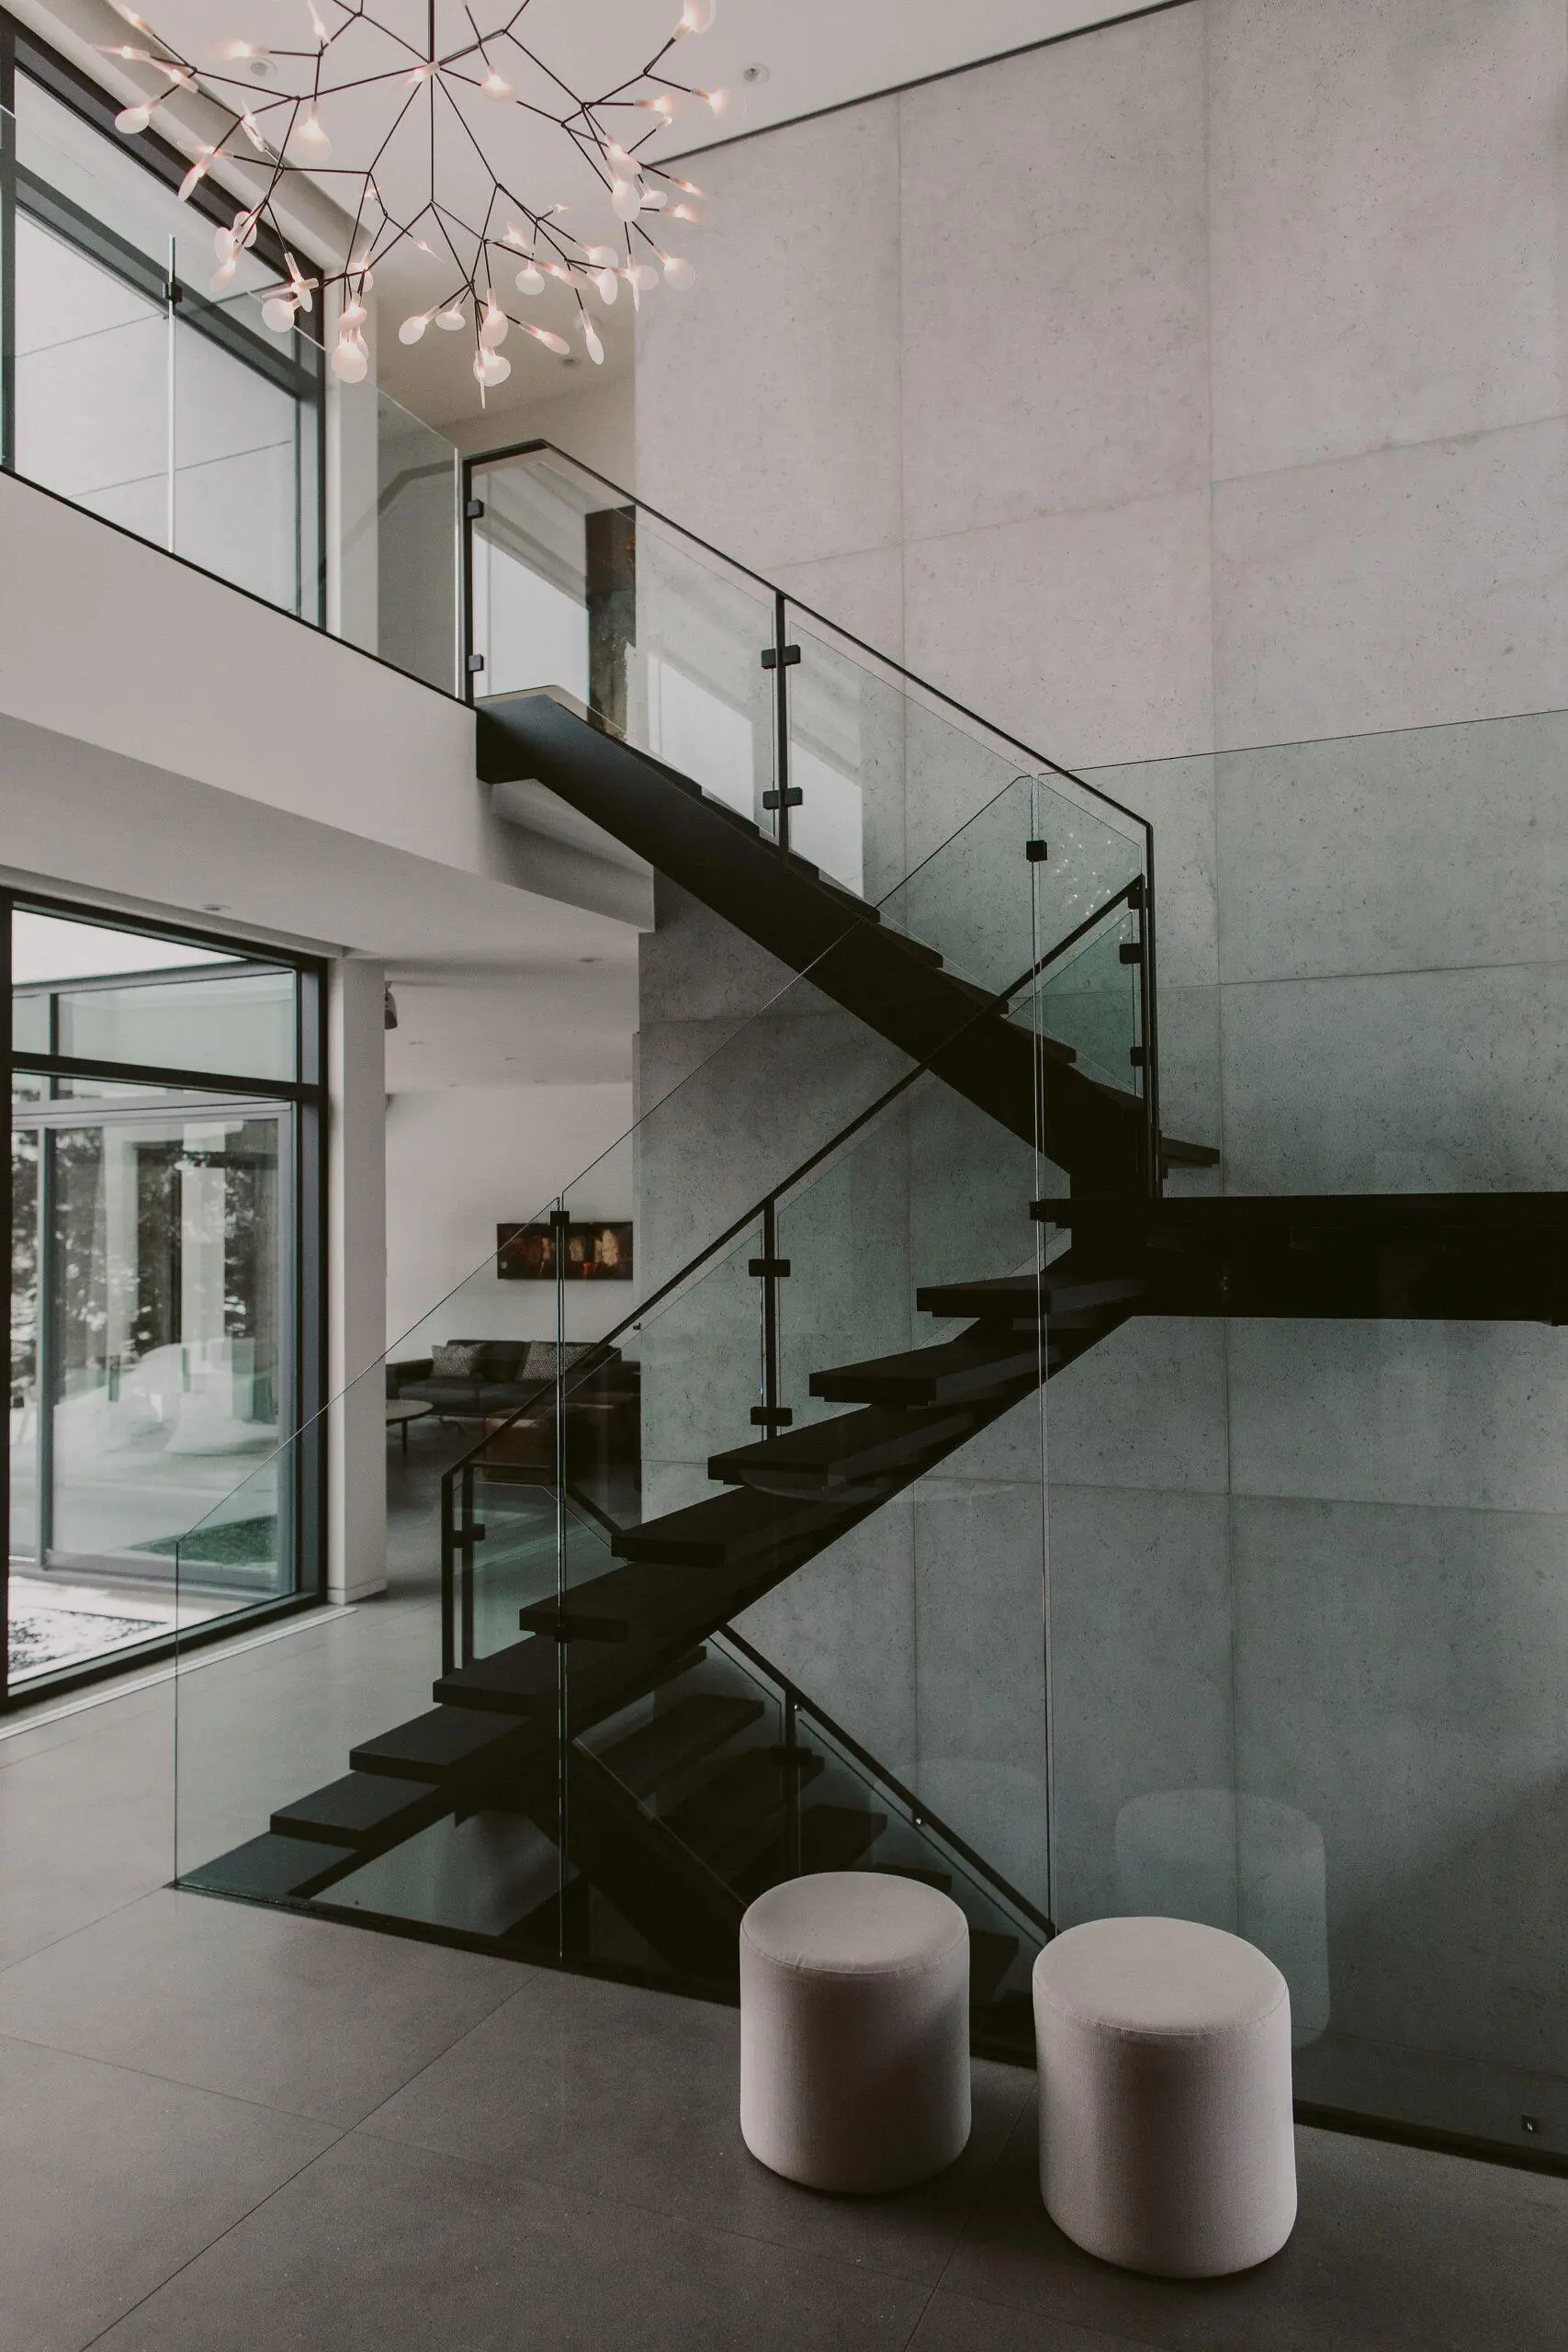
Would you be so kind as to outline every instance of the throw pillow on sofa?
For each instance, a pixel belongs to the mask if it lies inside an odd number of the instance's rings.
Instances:
[[[483,1350],[482,1342],[452,1342],[436,1345],[433,1351],[432,1377],[473,1379],[477,1376]]]

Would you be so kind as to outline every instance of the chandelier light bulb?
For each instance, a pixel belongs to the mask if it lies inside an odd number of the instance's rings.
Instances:
[[[498,351],[482,347],[476,353],[473,364],[473,373],[483,390],[495,389],[511,375],[511,363]]]
[[[421,341],[434,313],[430,311],[423,313],[413,314],[404,319],[399,329],[399,341],[405,345],[412,345]]]
[[[664,209],[668,201],[666,191],[656,186],[648,186],[643,192],[642,208],[647,210],[660,211]]]
[[[491,67],[480,87],[484,96],[499,103],[509,101],[515,96],[513,86],[502,77],[494,68]]]
[[[644,292],[652,290],[659,283],[659,272],[649,263],[640,263],[630,266],[627,275],[634,288]]]
[[[276,294],[265,301],[262,307],[263,322],[274,333],[282,334],[290,331],[294,324],[296,307],[291,298]]]
[[[363,340],[354,334],[340,336],[333,351],[330,362],[333,375],[341,383],[355,384],[363,381],[368,371],[368,354]]]
[[[479,342],[486,349],[493,351],[505,340],[510,323],[506,315],[491,300],[488,303],[479,332]]]
[[[259,153],[266,153],[266,145],[259,125],[254,114],[247,110],[241,115],[241,125],[253,149]]]
[[[679,35],[704,33],[712,28],[716,14],[716,0],[686,0],[676,30]]]
[[[228,61],[254,61],[267,59],[272,54],[266,47],[254,44],[243,40],[231,40],[220,45],[216,53],[221,59]]]
[[[330,159],[333,151],[331,141],[320,119],[315,105],[311,104],[301,119],[296,125],[288,141],[288,152],[309,164],[321,164]]]
[[[129,62],[153,62],[152,53],[145,49],[127,44],[114,45],[96,45],[100,53]]]
[[[597,272],[595,281],[599,294],[605,307],[613,307],[618,297],[618,277],[614,267],[605,266]]]
[[[152,111],[152,104],[144,102],[127,107],[116,115],[115,129],[124,135],[135,135],[146,130],[150,122]]]
[[[237,259],[232,254],[221,262],[209,279],[209,292],[214,296],[221,295],[232,282],[237,271]]]
[[[639,181],[630,178],[617,177],[612,182],[611,194],[612,209],[619,219],[628,221],[636,218],[642,208],[643,191]]]
[[[319,45],[323,48],[327,46],[331,37],[315,4],[315,0],[307,0],[312,32]]]
[[[570,356],[570,346],[564,339],[551,331],[525,324],[525,332],[558,356]]]
[[[675,178],[672,184],[684,194],[700,199],[704,198],[705,192],[694,184],[682,178]]]
[[[367,310],[362,300],[356,299],[349,303],[341,313],[340,329],[351,334],[362,328],[367,320]]]
[[[213,241],[215,254],[220,262],[230,260],[234,256],[236,243],[236,232],[234,229],[220,227],[215,230]]]
[[[446,332],[458,332],[465,326],[467,321],[459,300],[434,313],[434,323],[440,329]]]
[[[667,284],[678,290],[688,290],[694,282],[695,273],[694,266],[689,260],[678,255],[664,254],[661,257],[663,276]]]
[[[668,217],[672,220],[678,220],[694,225],[702,225],[706,218],[694,207],[685,203],[681,203],[670,209]]]
[[[177,190],[178,201],[186,201],[196,187],[205,175],[210,159],[216,151],[209,146],[200,151],[197,159],[186,172]]]
[[[531,249],[529,236],[518,222],[513,221],[508,226],[503,233],[503,242],[528,253]]]
[[[543,291],[545,280],[542,274],[531,259],[525,267],[517,273],[515,282],[518,289],[526,296],[535,296]]]
[[[142,17],[127,6],[123,5],[123,0],[111,0],[116,11],[127,22],[139,31],[150,32],[150,28]]]
[[[604,355],[603,343],[590,315],[584,311],[581,315],[585,345],[591,360],[597,366],[603,366]]]

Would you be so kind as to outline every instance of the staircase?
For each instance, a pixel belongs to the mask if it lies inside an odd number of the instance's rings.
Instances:
[[[447,1867],[474,1880],[468,1922],[438,1930],[484,1950],[591,1966],[733,1998],[738,1921],[750,1899],[780,1878],[818,1868],[893,1869],[951,1889],[972,1920],[976,2047],[1008,2055],[1031,2049],[1026,1973],[1051,1924],[1032,1903],[734,1630],[735,1619],[1136,1316],[1433,1317],[1559,1321],[1568,1314],[1568,1217],[1557,1195],[1165,1199],[1168,1172],[1214,1166],[1213,1148],[1165,1135],[1157,1121],[1152,978],[1147,972],[1142,1087],[1119,1087],[1083,1068],[1073,1047],[1022,1019],[1062,940],[994,989],[947,968],[941,954],[561,691],[492,695],[479,714],[479,770],[488,783],[540,782],[908,1057],[911,1070],[754,1207],[764,1246],[752,1268],[774,1302],[787,1270],[772,1240],[780,1203],[837,1148],[917,1083],[948,1090],[1066,1173],[1068,1193],[1032,1204],[1044,1235],[1034,1271],[921,1285],[914,1305],[942,1329],[907,1351],[811,1368],[809,1396],[833,1412],[795,1428],[768,1365],[757,1440],[714,1453],[705,1466],[717,1493],[627,1525],[580,1489],[537,1488],[543,1543],[554,1560],[565,1522],[593,1564],[519,1608],[518,1639],[479,1657],[470,1633],[477,1523],[469,1472],[497,1458],[493,1430],[446,1476],[445,1659],[429,1710],[355,1747],[344,1776],[275,1811],[265,1832],[185,1877],[184,1884],[399,1928],[408,1920],[389,1895],[397,1857],[440,1831]],[[1145,878],[1117,894],[1139,925],[1123,963],[1145,957],[1152,910]],[[547,1405],[570,1416],[604,1354],[577,1363]],[[732,1225],[657,1293],[678,1293],[742,1227]]]

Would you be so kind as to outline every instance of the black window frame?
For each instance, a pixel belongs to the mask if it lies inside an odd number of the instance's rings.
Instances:
[[[326,1297],[327,960],[240,936],[14,886],[0,886],[0,985],[6,1006],[6,1061],[8,1099],[17,1070],[50,1077],[97,1076],[123,1082],[226,1092],[293,1105],[293,1317],[298,1341],[291,1453],[291,1503],[296,1551],[293,1590],[207,1622],[38,1677],[13,1693],[9,1680],[10,1498],[9,1447],[0,1461],[0,1522],[8,1537],[0,1555],[0,1714],[253,1629],[320,1605],[328,1598],[327,1457],[328,1342]],[[120,1063],[16,1047],[13,1027],[12,917],[17,910],[44,914],[243,957],[296,974],[296,1079],[281,1080]],[[12,1161],[9,1148],[0,1168],[0,1221],[9,1238],[12,1225]],[[3,1339],[6,1393],[10,1396],[11,1340],[8,1312]]]
[[[295,400],[299,521],[309,504],[314,508],[315,560],[308,574],[301,546],[296,549],[297,617],[318,628],[324,624],[327,594],[326,371],[323,346],[298,330],[286,339],[248,328],[237,315],[179,278],[20,164],[13,149],[18,74],[77,117],[159,184],[176,192],[188,168],[188,158],[152,129],[129,142],[113,130],[120,101],[20,21],[0,7],[0,470],[16,474],[16,226],[18,216],[33,220],[147,300],[178,314],[179,321]],[[192,211],[219,227],[230,225],[237,199],[204,177],[186,200]],[[280,281],[288,276],[284,247],[270,225],[260,222],[253,252]],[[313,440],[312,484],[299,452],[299,432],[308,417]]]

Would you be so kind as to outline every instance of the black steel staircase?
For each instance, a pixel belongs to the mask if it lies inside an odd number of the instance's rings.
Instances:
[[[1168,1171],[1214,1166],[1213,1148],[1167,1137],[1158,1125],[1152,973],[1144,960],[1143,1086],[1121,1089],[1082,1067],[1074,1048],[1019,1014],[1067,941],[1046,941],[1031,967],[993,990],[945,967],[942,955],[558,690],[492,696],[479,715],[479,766],[487,782],[540,782],[909,1057],[911,1070],[639,1305],[628,1325],[691,1281],[756,1219],[766,1235],[791,1190],[917,1083],[947,1089],[1066,1173],[1067,1194],[1033,1203],[1041,1248],[1028,1271],[920,1285],[915,1306],[941,1327],[926,1345],[810,1369],[810,1398],[835,1410],[796,1428],[773,1395],[754,1416],[764,1432],[706,1461],[716,1493],[628,1524],[570,1480],[536,1482],[557,1560],[569,1517],[597,1562],[520,1607],[517,1639],[480,1656],[473,1639],[474,1464],[504,1465],[504,1430],[538,1406],[568,1421],[620,1332],[473,1444],[445,1478],[445,1655],[431,1709],[355,1747],[345,1776],[275,1811],[265,1833],[186,1876],[186,1885],[405,1926],[390,1905],[345,1893],[367,1868],[447,1824],[509,1824],[510,1892],[482,1927],[444,1930],[486,1949],[620,1971],[724,1996],[734,1987],[738,1920],[758,1891],[798,1871],[845,1867],[909,1871],[953,1888],[972,1917],[976,2046],[1027,2052],[1026,1965],[1050,1924],[1033,1905],[733,1630],[735,1619],[1136,1316],[1563,1318],[1568,1218],[1558,1195],[1457,1195],[1341,1199],[1162,1198]],[[1137,963],[1153,917],[1147,874],[1089,910],[1081,933],[1121,907],[1142,923],[1122,959]]]

